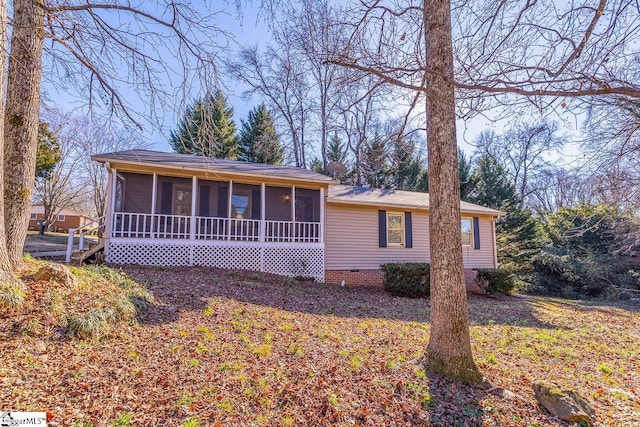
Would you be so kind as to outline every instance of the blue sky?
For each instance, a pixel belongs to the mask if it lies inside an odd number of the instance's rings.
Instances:
[[[214,6],[209,2],[201,0],[200,5],[200,11],[204,13],[210,13],[210,8],[216,7],[216,12],[223,12],[216,17],[216,25],[232,34],[235,40],[230,46],[233,47],[257,45],[264,48],[271,37],[266,25],[258,18],[258,5],[244,2],[242,10],[236,9],[235,5],[226,3],[226,6]],[[152,148],[162,151],[172,151],[167,141],[170,130],[175,129],[181,111],[162,111],[162,130],[145,123],[142,135]],[[501,134],[503,126],[509,125],[503,122],[493,123],[489,118],[479,116],[472,120],[465,123],[459,120],[457,128],[459,145],[468,153],[474,150],[467,142],[471,142],[482,130],[490,128]],[[231,104],[234,108],[234,118],[239,128],[242,119],[247,117],[249,111],[256,105],[260,103],[260,99],[245,100],[241,97],[242,93],[246,88],[223,76],[221,80],[223,92],[227,95]],[[67,94],[58,92],[52,85],[45,83],[44,89],[54,103],[64,110],[72,110],[83,103],[73,103]],[[565,131],[577,136],[578,124],[569,117],[565,123]],[[190,98],[194,99],[201,96],[202,92],[196,83],[190,89]],[[143,111],[145,106],[133,106]],[[77,112],[81,113],[87,109],[79,108]],[[123,86],[122,91],[126,93],[128,89]]]

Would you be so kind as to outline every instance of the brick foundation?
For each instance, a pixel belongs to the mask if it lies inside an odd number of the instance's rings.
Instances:
[[[364,269],[362,270],[325,270],[325,283],[340,284],[344,280],[346,285],[374,285],[383,286],[384,274],[382,270],[376,269]]]
[[[376,269],[364,269],[362,270],[325,270],[325,283],[340,284],[344,279],[345,285],[372,285],[383,286],[384,274],[382,270]],[[476,270],[472,269],[464,269],[466,286],[469,292],[477,292],[482,293],[479,287],[475,284]]]

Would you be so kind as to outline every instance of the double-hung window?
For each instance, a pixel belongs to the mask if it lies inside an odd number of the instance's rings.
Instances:
[[[462,245],[465,246],[472,246],[473,240],[473,224],[471,218],[462,218],[461,221]]]
[[[387,246],[405,246],[405,234],[404,213],[391,212],[387,212]]]

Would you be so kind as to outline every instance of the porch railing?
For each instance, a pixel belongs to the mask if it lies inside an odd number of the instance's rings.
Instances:
[[[271,221],[265,221],[265,241],[270,242],[303,242],[308,243],[319,242],[320,223],[314,222]]]
[[[177,239],[190,239],[190,227],[191,217],[185,216],[138,213],[127,213],[119,212],[113,214],[113,221],[111,229],[111,237],[136,238],[154,238]]]
[[[208,240],[249,241],[317,243],[321,241],[320,234],[320,223],[316,222],[280,221],[209,217],[195,217],[195,228],[191,230],[192,217],[161,214],[133,213],[118,212],[113,214],[113,220],[111,230],[111,237],[118,238],[192,239],[201,241]]]

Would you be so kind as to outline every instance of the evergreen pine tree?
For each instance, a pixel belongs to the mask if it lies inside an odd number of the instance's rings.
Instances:
[[[470,201],[469,196],[475,187],[475,177],[473,173],[473,162],[467,158],[463,151],[458,150],[459,175],[461,200],[466,201]],[[425,166],[419,174],[416,181],[413,191],[424,192],[429,192],[427,167]]]
[[[471,160],[467,158],[464,152],[459,149],[458,152],[459,174],[460,180],[460,190],[461,200],[468,201],[470,193],[473,189],[475,185],[474,181],[473,166]]]
[[[388,162],[388,153],[384,142],[380,136],[376,134],[373,139],[367,142],[363,148],[361,166],[361,174],[364,184],[372,188],[388,188],[389,169]]]
[[[49,128],[48,124],[41,122],[38,129],[38,144],[36,156],[36,178],[48,178],[62,157],[61,147],[57,137]]]
[[[321,158],[315,157],[312,161],[310,168],[311,171],[322,174],[327,174],[323,167]]]
[[[193,105],[188,107],[178,125],[178,129],[170,133],[170,143],[175,152],[185,154],[192,154],[207,157],[221,158],[235,160],[238,156],[238,140],[236,136],[236,128],[233,118],[233,108],[228,105],[228,101],[221,91],[217,90],[214,95],[208,93],[201,99],[195,101]]]
[[[334,133],[329,142],[327,146],[327,157],[328,161],[332,162],[344,163],[346,158],[346,154],[347,154],[344,143],[342,143],[337,134],[338,133]]]
[[[492,208],[503,211],[504,215],[496,222],[496,235],[498,260],[501,267],[511,270],[523,280],[527,281],[531,279],[530,275],[533,271],[533,261],[542,248],[542,231],[539,223],[528,208],[520,208],[521,204],[514,184],[510,182],[506,170],[491,155],[484,155],[478,160],[476,168],[470,181],[475,184],[468,194],[468,201]]]
[[[264,103],[249,112],[247,122],[243,121],[240,133],[240,159],[243,160],[257,163],[280,164],[284,163],[284,149],[281,145],[271,116]]]
[[[412,191],[417,189],[419,185],[419,180],[423,170],[419,156],[415,152],[416,141],[409,138],[402,138],[395,141],[392,148],[390,178],[390,184],[393,188],[401,190],[408,190]]]

